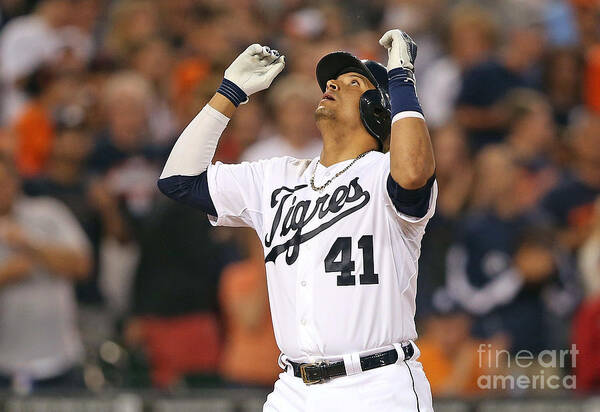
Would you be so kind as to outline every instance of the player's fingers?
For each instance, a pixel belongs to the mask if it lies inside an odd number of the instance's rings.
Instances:
[[[277,61],[270,65],[267,71],[267,75],[272,78],[276,77],[283,70],[285,66],[285,56],[281,55],[277,60]]]
[[[248,46],[244,53],[248,54],[252,56],[261,54],[263,50],[263,46],[257,43]]]
[[[382,46],[387,48],[390,49],[394,41],[398,41],[401,36],[402,32],[401,31],[397,29],[393,29],[386,32],[382,37],[379,42]]]
[[[392,38],[392,30],[390,30],[383,34],[384,35],[380,38],[379,43],[380,45],[386,48],[389,48],[390,44],[391,46]]]
[[[266,57],[270,55],[270,48],[267,46],[261,46],[261,49],[259,53],[258,53],[254,56],[262,67],[266,66],[269,62],[265,60]]]
[[[271,48],[267,46],[263,46],[261,51],[260,54],[260,58],[261,60],[266,58],[270,56],[271,54]]]
[[[267,66],[269,64],[271,64],[276,61],[280,56],[279,52],[277,50],[271,49],[269,55],[264,57],[264,58],[262,61],[266,62]]]

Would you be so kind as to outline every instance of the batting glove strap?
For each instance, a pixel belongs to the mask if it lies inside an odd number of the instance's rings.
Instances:
[[[233,82],[225,78],[224,78],[221,84],[216,92],[221,94],[227,98],[237,107],[241,104],[247,103],[249,99],[245,92]]]
[[[414,74],[412,70],[399,67],[388,72],[389,84],[389,92],[391,103],[393,122],[402,118],[413,117],[423,118],[423,111],[420,105],[416,92]],[[409,113],[412,115],[407,115]]]

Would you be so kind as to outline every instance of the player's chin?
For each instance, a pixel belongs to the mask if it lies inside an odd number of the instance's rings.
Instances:
[[[335,117],[334,112],[332,109],[322,103],[328,101],[326,100],[322,100],[319,104],[315,110],[315,119],[318,121],[324,119],[330,119]]]

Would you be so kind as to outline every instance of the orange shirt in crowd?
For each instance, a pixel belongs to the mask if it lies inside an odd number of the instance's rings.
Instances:
[[[586,58],[586,63],[584,79],[584,96],[587,107],[592,111],[600,114],[600,45],[595,45],[588,50]]]
[[[220,370],[223,377],[233,382],[256,385],[272,386],[281,371],[277,362],[279,351],[275,341],[268,301],[265,269],[263,260],[247,260],[227,266],[222,275],[220,289],[220,301],[225,319],[226,333]]]
[[[44,166],[50,154],[54,137],[54,128],[51,120],[42,105],[36,102],[32,102],[26,106],[16,120],[14,127],[17,140],[16,163],[18,169],[21,174],[28,177],[41,173]]]
[[[479,345],[471,342],[457,348],[452,359],[447,356],[438,342],[424,337],[419,339],[417,343],[421,353],[419,360],[422,364],[425,372],[428,378],[433,396],[459,396],[472,395],[480,390],[477,384],[477,378],[484,374],[484,368],[480,367],[477,350]]]

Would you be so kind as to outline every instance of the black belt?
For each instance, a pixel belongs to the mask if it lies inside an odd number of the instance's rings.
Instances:
[[[308,385],[324,382],[332,378],[343,376],[347,376],[345,365],[343,360],[339,361],[333,362],[322,361],[314,363],[297,363],[292,361],[288,361],[293,368],[294,376],[302,378],[304,383]],[[361,371],[365,371],[396,363],[398,359],[398,353],[395,348],[387,351],[366,356],[360,358]],[[404,360],[410,359],[414,354],[414,349],[412,343],[402,347],[404,354]]]

